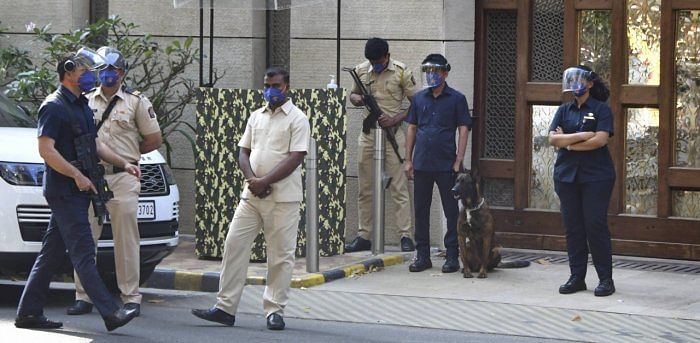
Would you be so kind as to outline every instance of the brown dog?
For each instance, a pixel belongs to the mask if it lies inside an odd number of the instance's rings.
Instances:
[[[465,278],[473,278],[472,272],[479,271],[478,278],[487,278],[487,272],[492,270],[501,262],[500,248],[497,244],[495,237],[494,220],[484,199],[481,195],[478,182],[471,172],[463,172],[458,174],[455,184],[452,190],[455,199],[459,201],[460,212],[457,224],[457,230],[459,242],[460,256],[463,266],[463,274]]]
[[[464,267],[463,274],[466,279],[474,276],[470,273],[479,271],[478,278],[487,278],[487,271],[491,271],[495,268],[522,268],[530,265],[530,261],[519,261],[501,262],[500,246],[496,243],[494,221],[487,204],[480,191],[478,178],[474,171],[459,173],[452,191],[455,199],[459,201],[460,212],[457,225],[461,261]]]

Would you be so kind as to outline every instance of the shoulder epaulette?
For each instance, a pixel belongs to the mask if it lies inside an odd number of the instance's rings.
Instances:
[[[122,89],[124,92],[132,95],[140,97],[144,97],[143,93],[140,92],[140,91],[132,89],[132,88],[127,86],[123,86]]]
[[[393,61],[395,66],[401,69],[406,69],[406,65],[403,63],[399,61],[395,61],[395,60]]]

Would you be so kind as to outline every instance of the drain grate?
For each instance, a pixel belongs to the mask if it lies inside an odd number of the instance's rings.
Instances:
[[[633,260],[622,258],[613,258],[613,267],[616,268],[645,271],[666,272],[693,274],[700,275],[700,263],[690,262],[686,263],[678,262],[644,261]],[[535,263],[543,260],[553,264],[568,264],[568,256],[558,254],[536,253],[510,252],[504,249],[501,254],[505,260],[523,260]],[[592,264],[590,257],[589,258],[589,264]]]

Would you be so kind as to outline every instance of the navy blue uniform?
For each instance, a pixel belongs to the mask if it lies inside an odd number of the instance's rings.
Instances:
[[[571,273],[585,279],[589,247],[598,276],[600,280],[612,278],[612,265],[610,232],[607,223],[608,207],[615,179],[615,170],[607,145],[590,151],[570,151],[566,149],[559,149],[554,169],[555,190],[560,199],[562,216],[566,230],[567,248]],[[550,131],[555,131],[558,126],[567,134],[586,131],[605,131],[613,136],[613,122],[612,113],[608,105],[591,97],[579,108],[575,101],[563,104],[558,109],[550,126]]]
[[[89,197],[79,191],[72,178],[65,176],[54,170],[47,163],[43,181],[43,192],[52,212],[48,229],[43,239],[42,246],[25,286],[17,311],[17,316],[34,315],[42,315],[48,293],[51,279],[60,265],[67,250],[72,263],[88,294],[103,317],[112,314],[118,307],[98,274],[95,262],[95,248],[88,219]],[[92,112],[88,106],[88,100],[82,95],[77,97],[62,85],[57,91],[47,97],[39,111],[38,135],[55,139],[54,147],[69,162],[76,159],[74,140],[77,136],[84,134],[97,135]]]
[[[415,145],[413,158],[414,176],[415,235],[417,254],[423,257],[429,258],[430,241],[429,234],[430,229],[429,224],[433,185],[437,184],[439,190],[444,213],[447,221],[447,230],[444,241],[448,256],[454,257],[458,256],[458,242],[456,229],[458,214],[458,204],[451,193],[451,189],[454,185],[456,175],[453,170],[456,154],[455,131],[460,126],[471,126],[468,104],[466,98],[462,93],[446,85],[439,97],[434,97],[430,89],[420,90],[414,97],[406,122],[417,126]]]

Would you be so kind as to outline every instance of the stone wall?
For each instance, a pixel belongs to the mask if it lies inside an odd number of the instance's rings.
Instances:
[[[435,52],[443,53],[453,66],[448,81],[450,85],[463,92],[471,103],[473,91],[474,33],[474,0],[347,0],[340,3],[340,66],[354,66],[363,60],[364,44],[367,38],[378,36],[389,40],[392,57],[402,61],[415,70],[426,54]],[[266,60],[266,16],[264,11],[236,8],[238,9],[216,9],[214,21],[214,68],[225,75],[216,86],[220,88],[257,88],[261,86]],[[336,0],[326,0],[315,6],[291,9],[290,46],[290,63],[292,86],[296,88],[324,88],[337,69],[337,29],[338,9]],[[109,2],[109,13],[141,26],[134,34],[149,33],[164,42],[199,35],[199,11],[194,8],[173,8],[172,0],[120,0]],[[26,1],[0,0],[1,25],[13,27],[9,41],[15,44],[24,42],[29,38],[23,26],[31,21],[39,25],[51,23],[53,32],[64,32],[85,24],[89,17],[89,0],[30,0]],[[181,232],[194,233],[194,159],[187,140],[182,137],[171,137],[175,144],[173,165],[181,195]],[[356,235],[357,157],[356,143],[361,127],[360,109],[349,107],[348,112],[347,230],[346,236],[352,238]],[[434,245],[441,244],[442,215],[439,197],[435,193],[431,216],[432,238]],[[391,216],[387,216],[386,239],[388,243],[397,243],[398,239]],[[198,65],[194,64],[186,72],[191,79],[198,80]],[[349,87],[351,79],[343,72],[338,80],[341,87]],[[209,39],[204,43],[205,67],[209,65]],[[194,124],[194,105],[191,105],[187,119]],[[205,14],[205,34],[208,35],[209,17],[208,10]],[[391,202],[387,202],[387,213],[392,213]],[[469,155],[465,160],[469,164]]]

